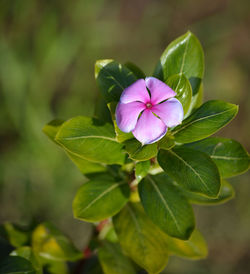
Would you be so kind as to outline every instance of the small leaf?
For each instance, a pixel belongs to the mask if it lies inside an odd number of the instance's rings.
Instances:
[[[178,239],[170,237],[167,237],[168,246],[170,254],[171,255],[173,255],[189,259],[201,259],[206,257],[208,252],[207,250],[207,246],[205,240],[202,235],[198,230],[194,230],[194,231],[189,239],[185,241]]]
[[[138,187],[141,201],[146,213],[154,223],[166,233],[171,236],[186,240],[190,237],[195,225],[195,221],[193,211],[191,206],[185,197],[177,187],[173,185],[172,181],[167,175],[163,176],[148,176],[142,180]]]
[[[137,66],[135,64],[131,62],[128,62],[124,64],[127,68],[131,70],[137,78],[138,79],[145,79],[146,77],[145,73]]]
[[[183,194],[188,198],[190,202],[194,204],[205,205],[213,205],[222,204],[234,198],[235,194],[233,187],[226,181],[222,179],[221,182],[221,186],[218,197],[214,199],[210,199],[207,197],[202,196],[198,194],[186,191],[183,190]]]
[[[105,219],[114,215],[121,210],[128,200],[129,196],[129,188],[128,183],[123,181],[117,182],[110,176],[106,178],[101,177],[100,179],[96,178],[88,182],[81,186],[76,195],[73,204],[73,210],[75,218],[91,222],[99,221]]]
[[[82,258],[82,253],[76,249],[70,240],[51,224],[47,223],[43,223],[36,227],[37,228],[33,231],[32,238],[32,246],[35,252],[36,252],[42,257],[49,260],[62,261],[74,261]]]
[[[181,103],[183,107],[184,113],[185,115],[188,111],[191,103],[192,97],[192,88],[189,81],[184,75],[185,74],[175,74],[177,75],[173,75],[167,79],[166,84],[172,88],[176,93],[177,94],[175,98],[177,98]]]
[[[247,152],[240,143],[234,140],[225,138],[211,137],[204,140],[189,144],[185,145],[185,146],[207,153],[212,159],[216,164],[222,177],[225,178],[231,177],[245,172],[249,169],[250,162],[250,158]]]
[[[95,68],[95,77],[99,86],[103,96],[107,103],[114,101],[118,102],[122,93],[124,89],[136,81],[136,78],[131,70],[124,66],[118,63],[113,60],[108,59],[106,60],[100,60],[96,61]]]
[[[110,243],[106,241],[103,244],[98,250],[98,257],[100,261],[103,270],[105,274],[135,274],[138,272],[136,272],[130,259],[123,254],[119,244]]]
[[[159,78],[161,78],[165,81],[171,76],[175,74],[184,74],[188,80],[193,77],[200,79],[204,78],[203,77],[204,71],[204,54],[200,43],[196,36],[189,31],[187,33],[179,37],[168,45],[168,46],[161,56],[160,61],[155,71],[154,75]]]
[[[15,250],[10,253],[10,256],[19,256],[24,258],[31,262],[32,265],[36,271],[37,274],[42,274],[42,267],[37,256],[34,252],[31,247],[27,246],[22,246],[24,247],[19,247],[19,248]]]
[[[176,127],[172,133],[175,137],[175,141],[181,143],[189,143],[200,140],[207,137],[211,135],[223,127],[231,121],[236,115],[238,110],[238,106],[228,103],[221,101],[213,100],[205,103],[186,119],[182,123],[182,124]]]
[[[158,161],[160,165],[167,174],[180,185],[190,191],[202,194],[209,197],[215,197],[218,195],[220,187],[220,177],[218,169],[214,163],[207,154],[202,152],[187,148],[180,147],[178,148],[174,148],[171,150],[160,150],[158,157]]]
[[[125,154],[122,149],[122,145],[116,141],[113,127],[109,123],[104,124],[96,119],[87,117],[80,116],[71,119],[64,123],[61,127],[56,136],[55,140],[68,152],[86,160],[88,160],[96,162],[100,162],[108,164],[120,164],[124,163],[125,158]]]
[[[150,273],[159,273],[166,266],[168,259],[168,250],[165,237],[163,232],[159,229],[148,219],[143,210],[140,204],[133,203],[128,205],[120,212],[116,215],[113,219],[114,226],[120,243],[122,248],[126,253],[130,257],[140,266]]]
[[[29,233],[25,231],[22,230],[15,225],[12,224],[8,222],[6,222],[0,226],[0,236],[1,236],[9,242],[12,246],[16,247],[20,247],[24,245],[28,242],[29,237]]]
[[[0,262],[0,273],[3,274],[36,274],[36,272],[31,263],[31,262],[26,259],[22,257],[16,256],[9,256]]]
[[[158,151],[157,147],[157,143],[155,143],[147,145],[142,146],[142,144],[138,141],[136,139],[132,139],[125,142],[125,149],[128,153],[130,158],[134,160],[143,161],[149,160],[150,159],[156,156]]]
[[[150,162],[148,159],[147,161],[143,161],[136,163],[135,168],[135,175],[137,180],[139,181],[141,180],[147,175],[150,168]]]

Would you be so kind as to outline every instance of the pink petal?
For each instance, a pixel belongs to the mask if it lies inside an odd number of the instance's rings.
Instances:
[[[153,113],[154,113],[161,118],[161,119],[168,127],[172,127],[177,125],[181,123],[183,119],[183,114],[184,116],[182,104],[181,105],[180,101],[175,98],[172,98],[160,104],[154,105],[151,109]]]
[[[140,113],[145,109],[145,107],[144,103],[138,102],[132,102],[127,104],[119,103],[118,104],[116,108],[116,121],[119,128],[124,132],[128,132],[132,131],[135,127]]]
[[[136,139],[140,141],[143,145],[145,144],[149,144],[153,143],[157,141],[165,135],[167,131],[167,128],[165,124],[150,111],[152,110],[146,109],[145,109],[138,121],[135,128],[132,132]]]
[[[148,77],[144,80],[146,81],[146,85],[149,90],[151,94],[151,103],[153,104],[157,104],[172,97],[176,96],[176,93],[168,86],[163,82],[156,78],[152,77]]]
[[[138,101],[146,103],[149,101],[150,101],[150,97],[146,87],[146,84],[144,79],[139,79],[131,85],[125,89],[121,95],[120,100],[121,103],[128,103]]]

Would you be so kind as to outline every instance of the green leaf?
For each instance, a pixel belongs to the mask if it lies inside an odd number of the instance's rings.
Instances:
[[[124,66],[110,59],[100,60],[96,61],[95,68],[95,77],[103,96],[107,103],[114,101],[119,101],[121,94],[125,88],[132,84],[137,80],[135,76],[131,70]]]
[[[110,243],[106,241],[101,245],[103,246],[98,249],[98,257],[100,261],[103,270],[105,274],[135,274],[138,272],[136,272],[130,259],[123,254],[119,244]]]
[[[106,167],[104,165],[97,163],[91,162],[72,153],[68,151],[65,151],[69,157],[79,169],[83,174],[88,174],[93,173],[102,172],[106,171]],[[64,122],[63,120],[52,120],[52,121],[45,125],[43,129],[43,132],[54,142],[58,145],[60,145],[59,143],[55,141],[55,137]]]
[[[148,173],[150,168],[150,164],[151,165],[149,160],[145,161],[137,162],[135,166],[135,175],[137,180],[139,181],[143,179]]]
[[[222,204],[234,198],[235,194],[233,187],[225,180],[223,178],[221,181],[221,186],[218,197],[214,199],[210,199],[207,197],[202,196],[198,194],[186,191],[183,190],[183,194],[188,198],[190,202],[194,204],[205,205],[213,205]]]
[[[179,100],[181,103],[183,107],[184,113],[185,115],[188,111],[191,103],[192,97],[192,88],[189,81],[184,75],[185,74],[175,74],[177,75],[173,75],[167,79],[166,84],[172,88],[176,93],[177,94],[175,98]]]
[[[189,143],[200,140],[207,137],[211,135],[230,122],[234,118],[238,111],[238,106],[228,103],[221,101],[213,100],[205,103],[186,119],[182,123],[182,124],[176,127],[172,133],[173,133],[176,142],[183,143]]]
[[[160,165],[167,174],[180,185],[188,190],[192,192],[199,193],[209,197],[215,197],[218,195],[220,187],[220,177],[218,169],[215,164],[208,155],[202,152],[194,150],[189,148],[180,147],[169,150],[160,150],[158,157],[158,161]]]
[[[35,252],[36,252],[42,257],[49,260],[62,261],[74,261],[79,259],[83,256],[81,252],[76,249],[71,241],[57,229],[51,224],[47,223],[43,223],[36,227],[37,228],[33,231],[32,238],[32,246]]]
[[[68,152],[86,160],[88,160],[96,162],[100,162],[108,164],[123,164],[125,159],[125,154],[122,149],[122,145],[116,141],[113,126],[107,123],[105,124],[96,119],[87,117],[80,116],[71,119],[63,124],[56,135],[55,140]]]
[[[205,240],[202,235],[198,230],[194,230],[191,236],[188,240],[184,241],[182,240],[170,237],[167,237],[168,246],[170,254],[171,255],[182,257],[189,259],[201,259],[206,257],[208,252],[207,250],[207,246]]]
[[[22,257],[16,256],[9,256],[4,259],[4,260],[0,262],[0,274],[36,274],[36,272],[32,265],[29,261]]]
[[[19,256],[24,258],[31,262],[32,265],[36,271],[37,274],[42,274],[42,267],[37,256],[31,248],[32,247],[26,246],[22,246],[24,247],[19,247],[19,248],[15,250],[10,253],[10,256]]]
[[[25,245],[28,241],[29,237],[28,232],[22,230],[15,225],[12,224],[8,222],[6,222],[0,226],[0,235],[8,241],[11,245],[15,247],[19,247]]]
[[[127,182],[121,181],[122,182],[117,182],[110,176],[106,178],[101,177],[100,179],[96,178],[90,181],[81,186],[76,195],[73,204],[73,210],[75,218],[91,222],[94,222],[102,220],[112,216],[119,212],[123,206],[127,203],[129,196],[130,190]]]
[[[245,172],[249,169],[250,163],[250,158],[247,152],[240,143],[234,140],[225,138],[211,137],[204,140],[189,144],[185,145],[185,146],[207,153],[212,159],[216,164],[222,177],[225,178],[231,177]]]
[[[125,142],[124,141],[125,147],[125,149],[128,153],[130,158],[134,160],[143,161],[149,160],[150,159],[156,156],[158,151],[157,147],[157,143],[155,143],[147,145],[142,146],[142,144],[138,141],[136,139],[132,139]]]
[[[187,33],[181,36],[169,44],[168,46],[161,56],[160,61],[158,65],[154,74],[157,77],[161,78],[165,81],[171,76],[175,74],[184,74],[187,79],[194,78],[202,79],[204,72],[204,54],[200,43],[196,36],[189,31]]]
[[[145,73],[141,70],[138,66],[131,62],[126,62],[124,65],[134,73],[134,74],[137,78],[138,79],[145,79],[146,77]]]
[[[168,250],[164,234],[157,226],[155,226],[145,214],[140,204],[133,203],[128,205],[120,212],[113,219],[114,226],[120,243],[122,248],[128,256],[132,258],[136,263],[150,273],[159,273],[166,266],[168,258]]]
[[[171,236],[186,240],[190,237],[195,225],[195,220],[192,208],[185,197],[177,187],[173,185],[172,181],[167,175],[163,176],[148,176],[142,180],[138,187],[141,200],[143,206],[146,213],[154,223],[166,233]]]
[[[192,98],[188,113],[185,115],[188,116],[194,110],[201,106],[203,102],[203,84],[201,80],[202,79],[196,78],[190,78],[189,81],[191,85],[192,89]]]

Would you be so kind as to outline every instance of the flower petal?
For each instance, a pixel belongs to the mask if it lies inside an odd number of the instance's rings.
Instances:
[[[146,81],[146,85],[149,90],[151,94],[151,103],[153,104],[157,104],[172,97],[176,96],[176,93],[167,85],[163,82],[156,78],[152,77],[148,77],[144,80]]]
[[[135,127],[138,119],[139,114],[145,109],[145,107],[144,103],[138,102],[132,102],[127,104],[119,103],[118,104],[116,108],[116,118],[117,126],[124,132],[128,132],[132,131]]]
[[[168,127],[172,127],[177,125],[181,123],[182,122],[184,113],[183,114],[183,109],[182,105],[179,100],[175,98],[172,98],[160,104],[154,105],[151,110],[154,113],[161,118],[161,119]]]
[[[165,124],[150,111],[152,110],[146,109],[145,109],[138,121],[135,128],[132,132],[136,139],[140,141],[143,145],[145,144],[149,144],[153,143],[157,141],[165,135],[167,131],[167,128]]]
[[[149,92],[147,91],[146,84],[144,79],[139,79],[131,85],[125,89],[121,95],[120,100],[121,103],[128,103],[138,101],[146,103],[151,100],[150,99]]]

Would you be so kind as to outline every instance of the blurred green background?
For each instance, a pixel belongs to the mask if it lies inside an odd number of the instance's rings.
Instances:
[[[225,0],[168,0],[77,0],[73,1],[59,0],[0,0],[0,209],[0,222],[8,221],[25,225],[34,222],[51,221],[72,238],[77,246],[83,250],[91,233],[91,226],[73,219],[71,205],[75,192],[85,179],[62,151],[51,142],[42,132],[43,125],[54,118],[66,119],[78,115],[93,115],[98,92],[94,77],[94,64],[97,59],[113,58],[120,62],[131,61],[143,68],[147,76],[151,74],[160,55],[170,41],[189,30],[196,34],[204,47],[206,66],[204,87],[206,99],[219,99],[238,104],[240,108],[237,118],[217,135],[234,138],[250,150],[250,76],[250,0],[229,1]],[[179,274],[250,274],[250,172],[229,180],[236,188],[236,198],[227,204],[214,207],[195,207],[197,224],[207,239],[210,253],[207,259],[195,262],[174,258],[170,259],[166,273]]]

